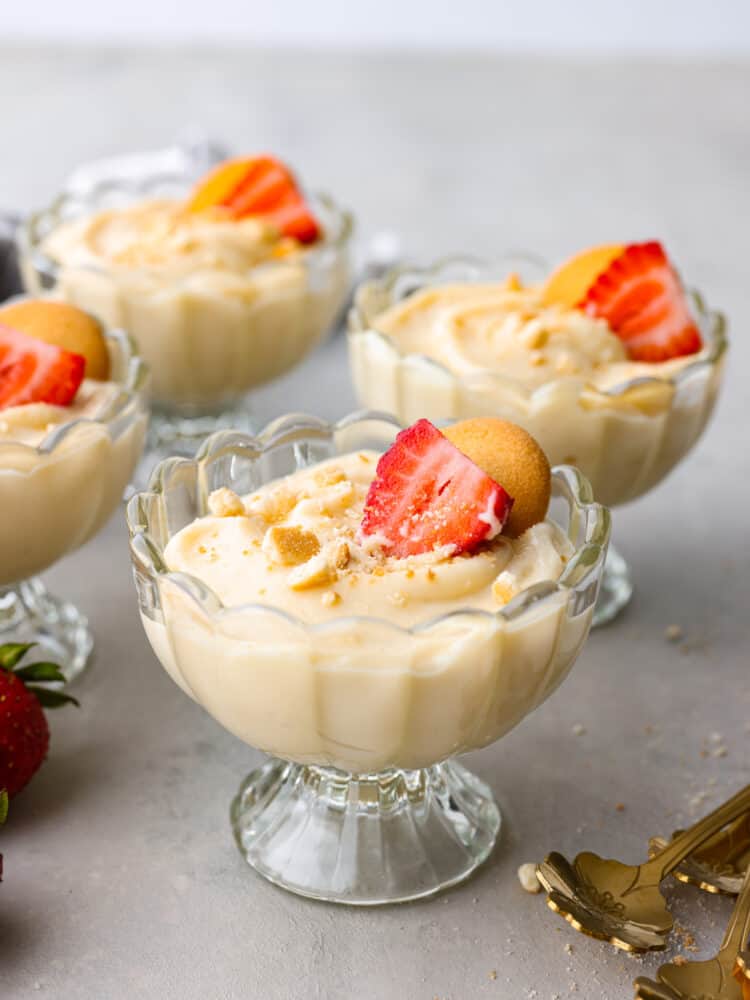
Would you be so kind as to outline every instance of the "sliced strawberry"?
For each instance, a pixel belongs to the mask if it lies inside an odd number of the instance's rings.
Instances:
[[[682,286],[660,243],[654,241],[629,245],[595,280],[578,306],[589,315],[607,320],[611,329],[624,341],[630,357],[635,360],[655,362],[698,352],[702,345],[700,334],[692,318]]]
[[[510,513],[513,501],[506,491],[460,451],[425,418],[398,434],[390,449],[381,456],[366,501],[360,531],[363,536],[382,535],[384,547],[390,556],[403,557],[428,552],[442,546],[451,546],[455,554],[470,550],[500,533]]]
[[[64,406],[71,405],[84,376],[86,362],[84,357],[34,338],[5,326],[0,326],[0,408],[35,402],[41,402]]]
[[[307,205],[290,170],[281,162],[269,155],[241,160],[232,160],[220,165],[198,184],[189,203],[190,211],[202,211],[210,207],[222,207],[235,219],[253,215],[265,217],[274,224],[283,235],[295,238],[304,243],[312,242],[320,236],[319,225]]]

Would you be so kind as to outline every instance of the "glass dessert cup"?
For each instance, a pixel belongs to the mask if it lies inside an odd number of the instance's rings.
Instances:
[[[0,553],[0,642],[38,642],[40,656],[59,662],[68,682],[83,671],[94,644],[85,616],[70,602],[49,592],[37,575],[97,534],[117,507],[141,455],[147,426],[146,386],[148,373],[128,336],[119,330],[104,331],[110,353],[111,379],[119,388],[96,419],[72,419],[51,428],[38,446],[12,441],[0,441]]]
[[[502,417],[524,426],[544,448],[552,464],[574,464],[591,483],[595,499],[611,508],[633,501],[656,486],[692,448],[702,433],[713,410],[722,376],[727,342],[723,315],[708,308],[699,292],[689,291],[689,301],[705,345],[702,352],[669,376],[638,377],[606,389],[597,388],[582,377],[559,376],[533,389],[493,368],[467,376],[457,375],[431,357],[403,352],[393,338],[374,329],[376,315],[420,289],[453,283],[500,281],[515,271],[525,283],[542,282],[549,271],[538,258],[511,254],[493,263],[466,257],[451,257],[425,268],[407,267],[396,269],[382,279],[362,284],[357,290],[349,317],[349,364],[360,404],[393,413],[406,425],[423,415],[437,423],[487,415]],[[610,545],[593,625],[609,623],[629,601],[633,591],[629,569],[622,555]]]
[[[393,417],[363,411],[334,425],[298,413],[278,419],[256,437],[223,431],[207,439],[195,460],[170,459],[155,469],[149,491],[132,497],[127,508],[134,573],[143,625],[157,657],[178,686],[239,738],[271,756],[244,780],[230,812],[238,848],[251,866],[272,882],[304,896],[365,906],[417,899],[462,881],[489,856],[500,829],[500,814],[490,789],[453,758],[493,743],[546,699],[567,675],[588,634],[609,538],[609,512],[594,502],[588,482],[572,467],[554,469],[550,516],[562,525],[576,549],[558,582],[530,586],[496,614],[465,607],[406,629],[375,617],[342,617],[310,626],[277,607],[259,604],[227,607],[195,576],[169,571],[162,555],[171,536],[206,512],[210,492],[224,485],[242,495],[300,468],[352,450],[389,448],[400,427]]]
[[[301,251],[226,275],[218,269],[168,269],[118,266],[70,265],[53,260],[44,250],[44,239],[62,223],[152,198],[185,198],[196,178],[186,172],[180,175],[156,175],[135,180],[109,179],[83,192],[64,192],[47,208],[34,214],[17,230],[17,241],[21,270],[26,288],[33,293],[47,292],[89,311],[109,325],[127,329],[151,371],[152,418],[147,446],[152,460],[174,454],[192,455],[205,435],[221,428],[252,429],[249,399],[252,390],[280,376],[300,363],[323,339],[337,321],[349,292],[349,244],[353,225],[351,216],[323,194],[308,199],[325,232],[323,240]]]

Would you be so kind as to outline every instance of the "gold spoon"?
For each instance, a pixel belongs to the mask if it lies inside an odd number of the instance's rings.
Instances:
[[[627,952],[663,948],[674,923],[659,887],[662,880],[709,837],[750,808],[750,786],[747,786],[725,803],[672,841],[641,866],[626,865],[614,859],[603,859],[590,852],[579,853],[572,865],[559,853],[553,852],[538,868],[538,878],[548,893],[548,906],[563,916],[576,930],[611,943]]]
[[[693,884],[710,893],[725,893],[735,895],[739,893],[745,873],[750,865],[750,813],[746,813],[707,841],[680,864],[672,874],[682,882]],[[655,836],[649,841],[650,855],[654,854],[663,849],[669,841]],[[673,838],[678,837],[682,831],[675,831]]]
[[[737,957],[733,973],[735,978],[741,986],[741,991],[742,1000],[750,1000],[750,951],[742,951]]]
[[[635,1000],[744,1000],[744,986],[735,973],[739,967],[738,955],[745,946],[750,932],[750,872],[744,880],[741,892],[737,900],[719,951],[715,957],[706,961],[687,962],[680,965],[670,962],[658,968],[656,981],[646,977],[638,977],[634,984],[636,989]]]

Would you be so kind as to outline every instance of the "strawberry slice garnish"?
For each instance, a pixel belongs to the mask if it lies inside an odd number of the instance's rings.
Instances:
[[[513,501],[506,491],[468,458],[425,418],[398,434],[393,446],[381,456],[367,496],[360,531],[363,536],[379,536],[387,553],[400,558],[427,552],[443,546],[450,546],[454,554],[471,550],[500,533],[510,513]]]
[[[223,208],[231,218],[240,219],[249,216],[260,216],[273,223],[282,235],[295,238],[302,243],[311,243],[319,237],[320,229],[290,171],[283,163],[270,156],[260,156],[252,158],[227,161],[219,165],[198,184],[188,205],[190,211],[203,211],[208,208]]]
[[[5,326],[0,326],[0,408],[35,402],[66,406],[72,403],[84,376],[86,362],[84,357],[34,338]]]
[[[590,315],[605,319],[614,333],[625,343],[630,357],[634,360],[656,362],[694,353],[701,349],[702,343],[698,329],[691,315],[679,278],[660,243],[652,241],[627,246],[594,281],[578,307]]]

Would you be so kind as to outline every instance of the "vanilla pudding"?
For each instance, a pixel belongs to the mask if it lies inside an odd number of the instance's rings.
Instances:
[[[145,376],[139,361],[131,356],[127,338],[117,334],[107,334],[113,377],[105,382],[85,378],[70,405],[60,406],[37,402],[0,409],[0,508],[3,512],[0,529],[0,586],[18,582],[42,571],[98,532],[118,505],[142,451],[147,419],[143,394]]]
[[[543,581],[558,579],[574,548],[560,526],[546,521],[532,526],[519,538],[496,537],[477,553],[453,556],[449,547],[405,558],[387,557],[376,541],[358,540],[357,533],[378,455],[364,451],[346,455],[298,472],[243,499],[224,489],[209,496],[209,514],[184,528],[169,541],[164,555],[170,570],[192,574],[208,585],[227,607],[259,602],[274,605],[310,624],[347,616],[375,616],[406,627],[464,606],[491,612],[499,609],[527,587]]]
[[[23,275],[28,289],[39,291],[42,281],[32,251],[42,252],[54,274],[54,294],[97,315],[105,324],[128,329],[152,372],[152,392],[157,403],[191,412],[210,410],[283,373],[302,359],[331,327],[349,287],[346,248],[350,225],[347,217],[332,208],[320,207],[327,226],[324,238],[308,247],[280,235],[272,225],[254,217],[232,221],[215,212],[190,213],[178,199],[147,198],[123,206],[91,210],[71,219],[46,219],[47,233],[36,246],[22,246]]]
[[[362,536],[360,521],[379,455],[365,444],[374,434],[392,439],[398,428],[378,417],[346,428],[346,439],[355,446],[280,478],[266,477],[293,442],[259,454],[253,465],[267,481],[244,497],[227,487],[214,488],[197,507],[195,519],[185,523],[184,497],[198,497],[206,476],[216,484],[212,451],[226,453],[218,434],[200,461],[164,468],[158,492],[132,500],[128,512],[144,628],[159,659],[176,682],[232,732],[255,747],[296,762],[329,765],[356,775],[391,767],[419,768],[496,740],[550,694],[567,674],[588,631],[610,526],[605,510],[586,502],[588,488],[573,470],[557,470],[551,479],[555,508],[566,507],[564,515],[534,524],[516,538],[496,534],[470,552],[455,554],[450,546],[398,559],[386,553],[378,536]],[[237,440],[238,464],[231,466],[245,482],[247,452]],[[311,441],[320,449],[320,429],[316,424]]]
[[[372,283],[360,287],[350,321],[350,360],[357,393],[363,405],[392,412],[407,423],[422,414],[436,421],[494,414],[522,425],[539,441],[553,463],[577,465],[591,482],[596,498],[611,506],[635,498],[663,478],[695,442],[710,415],[718,387],[724,342],[718,318],[694,304],[704,343],[698,352],[657,362],[630,359],[625,344],[606,321],[577,308],[545,300],[543,285],[525,285],[514,275],[503,281],[443,282],[438,271],[425,273],[420,287],[401,298],[384,284]]]

